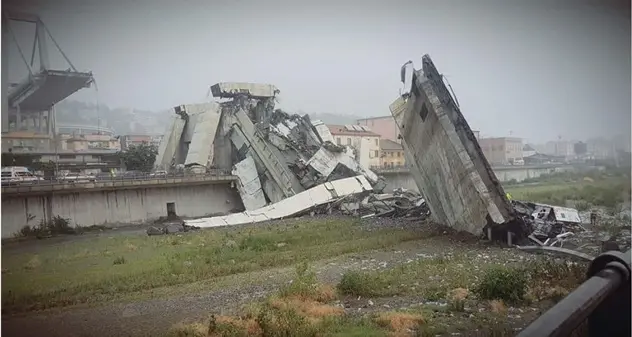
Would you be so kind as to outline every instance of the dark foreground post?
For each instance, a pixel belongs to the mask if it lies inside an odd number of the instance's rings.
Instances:
[[[611,251],[602,254],[593,260],[589,268],[586,281],[575,290],[523,330],[517,337],[555,337],[579,336],[594,337],[601,336],[616,337],[631,336],[631,295],[630,291],[631,259],[631,250],[624,253],[616,251]]]

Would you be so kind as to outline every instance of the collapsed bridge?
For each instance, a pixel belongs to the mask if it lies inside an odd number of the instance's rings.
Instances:
[[[445,85],[441,76],[428,54],[422,57],[422,69],[416,71],[411,60],[401,68],[401,79],[405,87],[401,96],[391,104],[390,110],[400,131],[407,161],[416,184],[426,199],[434,220],[458,230],[478,235],[486,231],[490,236],[496,233],[509,231],[520,237],[524,237],[526,229],[522,220],[514,210],[482,151],[473,133],[455,101]]]

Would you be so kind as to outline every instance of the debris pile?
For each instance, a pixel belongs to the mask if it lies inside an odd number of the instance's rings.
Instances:
[[[354,200],[346,200],[338,206],[341,214],[359,216],[363,218],[382,217],[404,217],[414,219],[422,220],[426,218],[430,215],[430,211],[423,197],[418,193],[401,188],[397,188],[391,194],[371,194],[366,196],[361,199],[357,198]]]
[[[524,220],[530,231],[528,239],[530,245],[517,247],[520,249],[533,252],[546,252],[566,255],[588,260],[602,252],[610,250],[627,251],[630,247],[630,231],[631,225],[626,213],[622,216],[609,216],[597,211],[588,212],[582,217],[576,209],[528,202],[512,201],[515,209]]]
[[[151,236],[158,235],[171,234],[184,232],[188,232],[194,230],[198,230],[199,227],[187,225],[183,220],[177,219],[179,220],[170,221],[165,223],[161,226],[150,226],[146,231],[147,235]]]
[[[218,83],[211,87],[212,95],[219,101],[201,104],[182,105],[174,109],[175,115],[159,147],[156,165],[163,169],[170,169],[182,165],[195,171],[203,171],[211,168],[230,169],[238,179],[236,186],[246,212],[187,221],[188,225],[207,227],[248,223],[280,218],[327,209],[332,212],[330,204],[346,197],[366,197],[370,192],[380,193],[386,185],[383,179],[357,161],[356,152],[353,148],[336,144],[326,125],[318,121],[312,122],[308,116],[292,115],[275,108],[275,101],[279,91],[275,86],[266,84],[238,83]]]
[[[246,211],[254,211],[279,202],[326,183],[360,175],[364,177],[373,191],[380,192],[385,186],[384,180],[358,162],[351,148],[334,144],[333,139],[326,126],[320,122],[312,122],[308,116],[291,115],[275,108],[275,100],[279,91],[274,85],[245,83],[217,83],[210,88],[214,98],[222,101],[199,104],[183,105],[175,108],[175,116],[160,145],[156,162],[157,166],[167,169],[180,165],[198,170],[213,168],[232,169],[233,174],[239,178],[237,188]],[[291,204],[292,212],[298,212],[301,205]]]
[[[515,210],[522,218],[527,225],[530,233],[527,238],[541,246],[553,246],[557,245],[562,246],[565,240],[572,236],[577,232],[581,231],[585,231],[579,213],[576,209],[528,202],[512,201]]]

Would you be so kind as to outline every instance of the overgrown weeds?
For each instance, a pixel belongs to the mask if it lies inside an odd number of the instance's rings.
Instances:
[[[461,257],[436,257],[432,258],[426,258],[385,270],[368,272],[358,271],[352,271],[345,273],[337,286],[338,290],[341,294],[368,297],[378,297],[411,294],[420,295],[426,300],[433,301],[445,299],[449,291],[458,288],[467,288],[470,282],[471,276],[469,268],[465,268],[465,260]]]
[[[38,225],[31,226],[27,225],[21,228],[17,234],[16,232],[16,237],[34,237],[41,239],[59,235],[74,235],[92,231],[101,231],[107,229],[107,227],[98,225],[86,226],[81,226],[76,224],[73,226],[70,219],[62,217],[58,215],[49,220],[41,219]]]
[[[374,296],[379,296],[383,287],[383,282],[379,274],[372,274],[365,272],[355,271],[351,271],[344,274],[337,286],[338,291],[342,294],[348,295],[369,297]]]
[[[357,225],[357,219],[299,219],[280,224],[251,227],[238,227],[203,231],[181,236],[103,236],[65,243],[62,250],[54,246],[41,246],[38,253],[42,265],[38,268],[29,270],[22,268],[31,255],[18,252],[3,255],[3,266],[14,272],[3,275],[3,311],[25,311],[70,305],[92,301],[97,297],[102,301],[123,297],[155,288],[190,284],[203,280],[217,279],[237,274],[291,265],[298,261],[312,261],[376,248],[389,247],[404,241],[423,238],[426,234],[415,231],[391,229],[367,231]],[[124,257],[125,263],[116,265],[116,273],[112,273],[110,269],[117,257]],[[83,270],[85,277],[75,279],[76,270]]]
[[[564,261],[556,261],[552,259],[543,259],[530,262],[525,266],[512,268],[511,267],[497,266],[491,268],[486,272],[474,291],[479,298],[487,300],[501,300],[505,303],[516,304],[527,300],[532,301],[551,300],[555,302],[560,300],[585,280],[586,264]]]
[[[375,325],[367,324],[361,320],[345,317],[343,307],[331,305],[327,303],[335,298],[335,294],[331,292],[331,287],[317,283],[315,275],[308,267],[306,263],[302,263],[297,266],[295,278],[291,284],[285,287],[276,295],[270,297],[263,301],[248,306],[240,316],[211,316],[206,329],[201,324],[179,325],[174,327],[168,336],[229,336],[238,337],[245,336],[272,337],[303,336],[310,337],[327,335],[332,336],[383,336]]]
[[[512,268],[501,266],[493,266],[484,274],[482,279],[478,285],[473,290],[478,297],[485,300],[502,300],[508,303],[517,303],[523,300],[527,290],[527,278],[523,270],[516,268]]]

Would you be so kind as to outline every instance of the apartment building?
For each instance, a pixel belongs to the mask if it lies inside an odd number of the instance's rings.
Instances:
[[[2,134],[2,152],[6,152],[10,149],[14,152],[25,152],[48,151],[50,150],[53,144],[53,139],[51,135],[37,133],[30,131],[15,131]]]
[[[388,139],[393,141],[397,143],[401,143],[401,140],[397,138],[399,138],[399,129],[396,124],[394,118],[391,116],[382,116],[378,117],[374,117],[363,119],[359,119],[356,121],[357,125],[364,126],[368,127],[371,131],[377,133],[383,139]]]
[[[121,148],[124,152],[129,146],[133,145],[137,145],[145,143],[148,144],[154,144],[155,140],[153,136],[147,135],[124,135],[119,137],[121,145]],[[159,145],[159,140],[158,143]]]
[[[514,164],[517,160],[521,161],[523,158],[523,144],[521,138],[511,137],[499,137],[495,138],[483,138],[479,139],[479,144],[486,158],[491,165],[509,165]]]
[[[356,160],[361,164],[367,167],[376,166],[380,165],[380,135],[374,132],[365,126],[353,125],[327,125],[336,142],[336,144],[349,147],[354,151]]]
[[[405,166],[405,159],[403,147],[400,143],[395,142],[389,139],[380,139],[380,167],[385,168],[389,168],[396,167]]]
[[[565,157],[565,158],[574,156],[574,142],[570,141],[562,140],[555,141],[550,141],[545,144],[545,149],[544,154],[560,157]]]
[[[78,152],[79,151],[104,150],[110,150],[121,151],[121,145],[119,139],[115,138],[110,135],[80,135],[78,136],[73,136],[65,140],[66,146],[61,148],[66,150]]]

